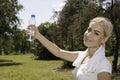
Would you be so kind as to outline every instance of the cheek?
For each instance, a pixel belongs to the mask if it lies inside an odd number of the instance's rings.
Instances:
[[[94,38],[94,39],[98,44],[102,44],[103,41],[103,37],[98,37],[100,38]]]

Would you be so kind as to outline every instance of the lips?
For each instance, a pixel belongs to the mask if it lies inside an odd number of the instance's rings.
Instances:
[[[90,38],[84,37],[84,42],[92,42],[92,39]]]

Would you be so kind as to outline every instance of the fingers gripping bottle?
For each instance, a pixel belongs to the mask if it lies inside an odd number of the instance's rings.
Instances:
[[[28,28],[27,29],[27,40],[31,42],[32,40],[33,42],[34,37],[34,33],[35,33],[33,29],[30,27]],[[31,15],[31,17],[29,21],[29,25],[34,25],[34,27],[36,23],[35,16],[36,15]]]

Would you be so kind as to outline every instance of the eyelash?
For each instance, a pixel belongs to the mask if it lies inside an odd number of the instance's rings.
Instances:
[[[90,32],[93,30],[89,28],[87,29],[89,33]],[[93,33],[98,36],[99,36],[99,33],[95,32]]]
[[[95,32],[95,35],[99,35],[99,33]]]

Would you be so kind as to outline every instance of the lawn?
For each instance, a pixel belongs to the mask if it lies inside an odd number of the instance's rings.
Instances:
[[[63,62],[62,60],[34,60],[34,59],[33,55],[29,54],[25,55],[9,55],[5,56],[5,55],[0,56],[0,80],[74,80],[72,73],[72,69],[61,69],[60,67],[62,66]],[[109,57],[110,62],[112,61],[112,57]],[[120,80],[120,78],[118,79],[111,79],[114,80]]]
[[[64,69],[60,69],[60,65],[61,66],[63,62],[60,60],[48,60],[50,61],[44,60],[35,60],[33,59],[33,55],[10,55],[6,56],[0,56],[0,80],[73,80],[72,71],[73,70]]]

